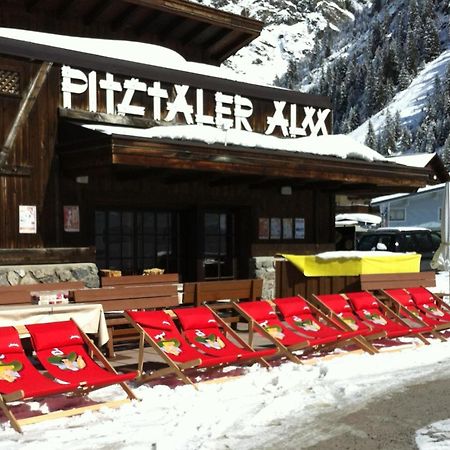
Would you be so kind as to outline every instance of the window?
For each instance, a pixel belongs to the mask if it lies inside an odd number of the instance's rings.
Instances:
[[[389,220],[392,221],[405,221],[406,217],[406,212],[404,208],[391,208],[389,212]]]
[[[142,273],[144,269],[156,267],[172,272],[177,272],[176,241],[176,214],[172,212],[154,211],[110,210],[96,210],[95,215],[95,240],[97,255],[97,265],[101,268],[120,270],[125,274]]]
[[[204,275],[205,279],[220,279],[233,278],[234,274],[233,261],[234,225],[234,218],[233,214],[222,212],[205,212],[204,217],[204,257],[203,261],[204,269]]]

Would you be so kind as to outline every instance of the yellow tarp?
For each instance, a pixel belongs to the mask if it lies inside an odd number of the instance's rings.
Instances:
[[[283,254],[283,256],[302,272],[307,276],[357,276],[363,274],[392,273],[419,272],[421,255],[413,253],[409,254],[375,255],[371,253],[367,256],[348,256],[350,257],[338,256],[335,258],[322,258],[315,255],[297,255]]]

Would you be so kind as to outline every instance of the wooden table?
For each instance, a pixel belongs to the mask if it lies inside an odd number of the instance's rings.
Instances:
[[[79,304],[70,303],[68,304],[44,305],[10,305],[0,306],[0,326],[16,326],[18,327],[29,324],[54,322],[74,319],[77,324],[84,332],[97,335],[97,341],[99,346],[104,345],[109,339],[104,313],[102,305],[93,303],[88,304],[78,303]]]

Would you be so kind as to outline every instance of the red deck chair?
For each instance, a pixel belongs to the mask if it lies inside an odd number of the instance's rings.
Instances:
[[[195,383],[185,374],[186,369],[213,367],[234,362],[236,358],[230,355],[218,357],[214,356],[209,356],[199,352],[190,345],[184,338],[168,313],[160,310],[156,311],[130,311],[125,311],[125,316],[130,322],[140,333],[140,342],[138,368],[141,374],[138,382],[142,383],[165,376],[174,374],[184,382],[190,384],[196,388]],[[168,366],[164,368],[145,374],[143,370],[144,360],[144,346],[146,342],[150,345]]]
[[[411,296],[419,310],[423,312],[426,315],[443,323],[450,323],[450,307],[440,298],[424,287],[413,287],[405,289]]]
[[[298,350],[313,349],[326,342],[321,342],[317,340],[300,335],[295,332],[279,319],[273,307],[267,301],[253,301],[249,302],[235,303],[235,308],[249,323],[249,339],[251,343],[253,339],[253,330],[255,330],[260,334],[269,340],[279,349],[280,353],[292,361],[298,363],[302,362],[293,352]]]
[[[219,357],[226,356],[233,357],[237,363],[246,360],[256,360],[266,367],[270,365],[262,358],[276,354],[276,350],[272,348],[260,350],[256,351],[238,336],[236,332],[229,327],[216,313],[206,306],[196,307],[178,309],[174,311],[180,322],[183,334],[189,342],[192,345],[198,350],[210,356]],[[241,346],[237,346],[234,342],[227,338],[226,334],[230,335]]]
[[[450,328],[450,323],[444,323],[426,314],[419,309],[411,295],[407,290],[398,288],[400,289],[387,289],[383,290],[383,293],[394,302],[398,310],[399,315],[408,319],[408,323],[410,322],[424,328],[428,327],[428,332],[441,340],[445,341],[446,339],[437,331]]]
[[[273,300],[281,314],[284,321],[290,325],[295,331],[303,335],[309,339],[313,339],[312,343],[318,342],[324,344],[348,340],[350,340],[359,345],[353,338],[362,336],[358,331],[346,331],[333,325],[331,321],[313,305],[309,304],[305,299],[300,296],[279,298]]]
[[[137,372],[118,374],[99,350],[87,336],[79,328],[73,320],[25,325],[29,333],[36,356],[42,365],[51,376],[58,380],[70,383],[87,392],[118,383],[126,393],[129,399],[136,398],[125,382],[136,378]],[[90,353],[102,363],[101,367]]]
[[[423,343],[430,344],[421,333],[421,328],[413,328],[403,320],[393,311],[372,294],[366,291],[360,292],[348,292],[345,295],[349,300],[355,312],[360,319],[369,323],[374,330],[385,331],[387,338],[395,338],[405,336],[411,336],[419,338]],[[422,331],[429,332],[428,327]]]
[[[387,332],[383,331],[377,330],[368,325],[355,314],[349,302],[340,294],[322,294],[320,295],[312,295],[322,307],[327,316],[337,324],[341,325],[345,330],[352,331],[357,331],[367,340],[371,341],[385,337]],[[373,352],[378,352],[369,341],[368,344]]]
[[[22,426],[51,419],[65,417],[90,411],[109,406],[119,406],[119,402],[99,403],[63,410],[54,411],[49,413],[40,413],[27,418],[17,419],[13,413],[11,404],[19,401],[24,402],[39,399],[43,399],[49,396],[60,394],[82,394],[86,391],[80,388],[78,384],[68,383],[63,384],[52,380],[39,372],[30,361],[24,351],[17,330],[12,327],[0,327],[0,407],[9,420],[13,428],[18,432],[22,432]]]

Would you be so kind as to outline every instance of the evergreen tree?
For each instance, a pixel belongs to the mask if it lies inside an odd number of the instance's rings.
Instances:
[[[373,149],[377,148],[376,147],[376,137],[373,126],[373,125],[370,119],[368,123],[368,128],[364,143],[369,147]]]
[[[446,139],[442,149],[441,156],[443,162],[448,172],[449,170],[450,172],[450,134]]]
[[[425,22],[423,29],[424,30],[423,41],[423,57],[425,62],[429,62],[435,58],[440,54],[440,49],[439,34],[435,22],[432,17],[426,17]]]

